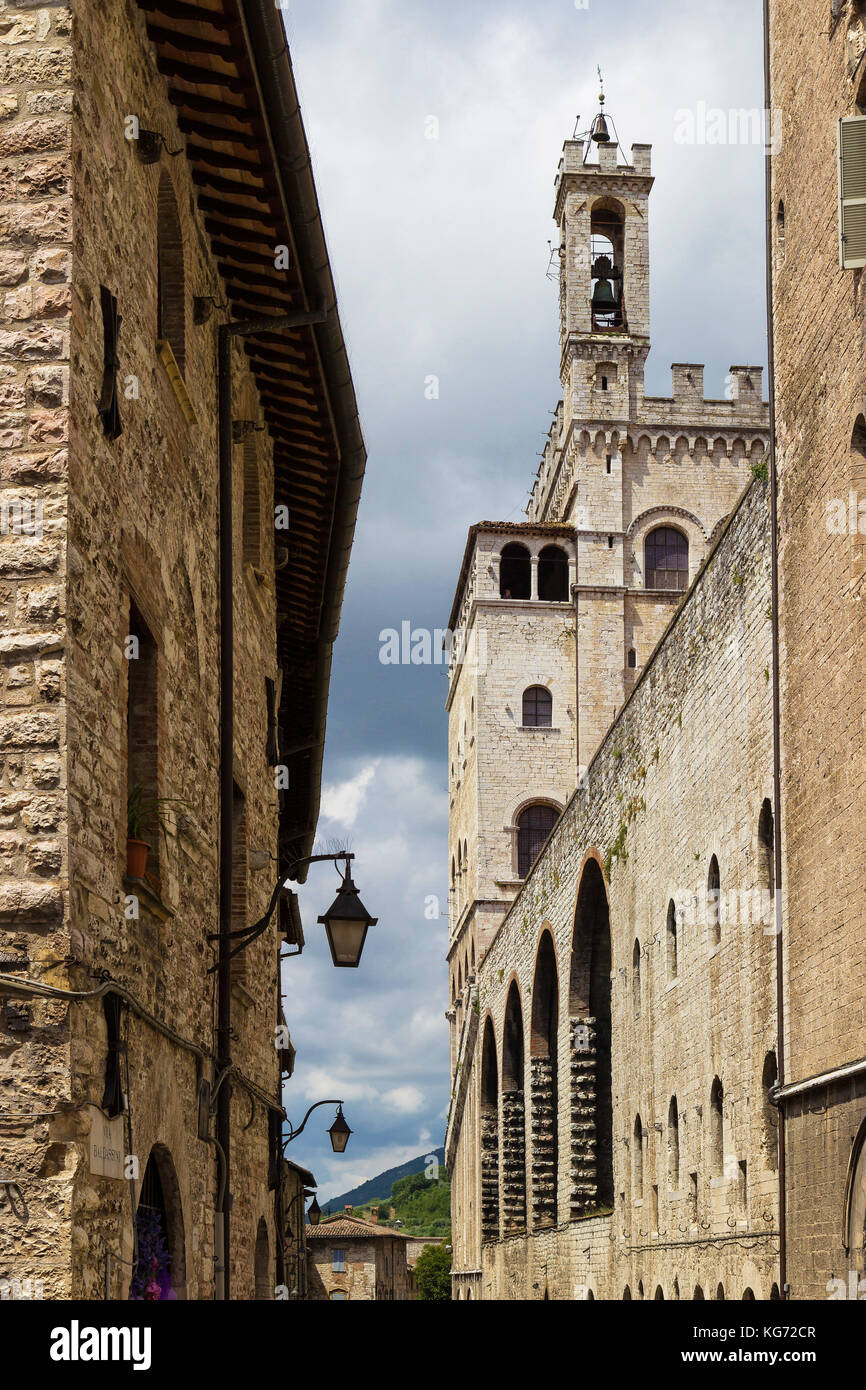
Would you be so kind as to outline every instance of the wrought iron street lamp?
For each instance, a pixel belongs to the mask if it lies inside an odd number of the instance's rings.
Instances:
[[[332,1148],[335,1153],[343,1153],[346,1148],[351,1131],[343,1115],[342,1107],[339,1107],[336,1117],[328,1132],[331,1140]]]
[[[345,1151],[348,1139],[352,1132],[345,1119],[342,1108],[343,1101],[331,1099],[317,1102],[309,1108],[300,1126],[295,1130],[289,1121],[289,1133],[283,1144],[283,1149],[302,1133],[312,1112],[323,1105],[337,1105],[337,1112],[334,1122],[327,1132],[330,1138],[333,1151],[340,1154]]]
[[[347,862],[342,885],[330,909],[317,920],[324,925],[334,966],[338,968],[358,968],[369,926],[376,925],[378,919],[370,917],[360,899],[358,890],[351,878]]]

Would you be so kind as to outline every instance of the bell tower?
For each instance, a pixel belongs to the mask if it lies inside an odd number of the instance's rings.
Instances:
[[[605,113],[602,93],[601,108],[588,133],[565,143],[557,177],[555,216],[560,232],[560,309],[561,373],[566,435],[572,422],[598,421],[600,428],[625,427],[637,414],[643,398],[644,366],[650,346],[648,204],[652,183],[649,145],[632,145],[632,164],[619,163],[619,141],[611,133],[612,119]]]

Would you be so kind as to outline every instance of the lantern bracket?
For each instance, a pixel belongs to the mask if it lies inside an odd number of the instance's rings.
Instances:
[[[302,1133],[313,1111],[321,1106],[328,1105],[336,1105],[341,1111],[343,1103],[341,1100],[330,1099],[317,1102],[309,1108],[303,1120],[298,1128],[293,1128],[290,1121],[287,1121],[289,1128],[289,1134],[283,1143],[283,1150],[296,1138]]]

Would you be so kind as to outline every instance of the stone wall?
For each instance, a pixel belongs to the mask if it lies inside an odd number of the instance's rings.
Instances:
[[[551,938],[556,962],[556,1080],[557,1226],[537,1201],[551,1162],[538,1122],[526,1115],[525,1144],[531,1230],[482,1243],[480,1284],[484,1297],[521,1298],[650,1297],[714,1296],[720,1283],[727,1297],[770,1297],[777,1274],[777,1193],[765,1076],[767,1056],[774,1051],[774,933],[762,916],[765,863],[758,834],[759,817],[772,787],[768,511],[766,485],[754,482],[608,735],[476,972],[481,1032],[490,1018],[502,1067],[503,1020],[509,991],[516,981],[524,1023],[525,1092],[540,1085],[537,1033],[542,982],[535,963]],[[477,1149],[468,1104],[449,1123],[449,1152],[456,1172]],[[455,1291],[477,1297],[480,1280],[455,1238]],[[717,944],[706,892],[712,855],[719,861],[722,926]],[[462,1225],[471,1170],[455,1193],[455,1229]],[[677,903],[677,948],[673,955],[666,928],[669,902]],[[468,1088],[478,1096],[480,1049],[475,1048]],[[604,1066],[606,1007],[610,1017],[611,1073]],[[718,1125],[713,1106],[716,1077],[723,1085]],[[609,913],[610,969],[604,951]],[[595,1145],[584,1127],[591,1113]],[[634,1154],[638,1118],[642,1152]],[[510,1172],[508,1208],[515,1204]]]
[[[866,698],[863,675],[866,616],[863,599],[866,568],[866,460],[858,421],[864,415],[864,271],[839,268],[837,122],[863,112],[866,21],[855,5],[841,6],[834,21],[819,0],[771,0],[772,107],[782,113],[781,139],[772,159],[774,234],[773,268],[779,510],[782,707],[782,830],[785,855],[786,1083],[793,1084],[865,1058],[866,954],[863,949],[866,867],[866,769],[862,754]],[[845,1230],[846,1194],[853,1147],[866,1119],[866,1086],[862,1075],[812,1090],[786,1103],[789,1210],[789,1280],[793,1297],[824,1298],[830,1278],[846,1279],[862,1260],[863,1230]]]
[[[4,191],[0,222],[0,611],[0,851],[4,868],[0,893],[0,969],[66,984],[64,965],[71,948],[67,727],[69,674],[67,556],[72,169],[71,128],[73,66],[69,9],[6,6],[0,13],[0,177]],[[9,1001],[0,1006],[0,1169],[19,1177],[28,1220],[7,1201],[0,1210],[0,1277],[20,1278],[49,1298],[69,1291],[74,1177],[67,1158],[77,1122],[59,1109],[70,1097],[70,1067],[75,1065],[77,1048],[66,1005],[53,1001]]]
[[[19,201],[7,205],[2,260],[4,292],[0,379],[9,416],[3,486],[41,499],[47,521],[41,542],[2,539],[4,634],[3,741],[4,849],[12,874],[4,901],[9,947],[30,975],[75,990],[93,989],[106,974],[129,989],[148,1012],[194,1046],[178,1047],[138,1014],[128,1014],[124,1084],[130,1100],[123,1142],[143,1173],[152,1149],[160,1155],[182,1227],[183,1297],[213,1297],[214,1153],[197,1135],[198,1084],[213,1042],[214,964],[218,906],[218,624],[216,326],[193,324],[192,296],[219,294],[219,282],[183,157],[141,164],[127,118],[164,132],[169,150],[184,146],[137,4],[92,0],[66,8],[3,10],[0,27],[6,119],[0,129],[0,155],[14,173]],[[2,1148],[2,1167],[26,1167],[30,1222],[13,1240],[15,1267],[45,1280],[46,1294],[102,1297],[109,1253],[115,1298],[128,1288],[132,1238],[128,1184],[90,1171],[88,1127],[104,1086],[107,1034],[100,1003],[6,1005],[0,1062],[17,1095],[63,1111]],[[252,434],[258,474],[259,564],[245,563],[243,547],[244,448],[235,449],[235,542],[236,712],[235,783],[244,799],[248,850],[275,855],[277,796],[266,756],[265,676],[276,676],[272,533],[273,473],[268,435]],[[255,1240],[265,1218],[272,1271],[276,1241],[268,1169],[268,1107],[237,1085],[233,1092],[233,1297],[253,1297]],[[246,952],[245,983],[234,988],[235,1063],[270,1097],[279,1095],[277,941],[273,927]],[[171,801],[144,886],[125,877],[126,801],[141,730],[128,728],[128,716],[153,719],[155,789]],[[175,205],[182,243],[184,332],[158,321],[157,222],[166,201]],[[118,297],[121,437],[107,439],[96,406],[103,374],[102,284]],[[136,611],[155,643],[156,708],[127,708]],[[260,414],[242,351],[236,351],[234,418],[258,422]],[[268,869],[250,872],[245,896],[248,922],[262,915],[274,885]],[[176,389],[156,344],[161,332],[172,332],[184,389]],[[3,1238],[11,1233],[8,1211],[0,1217]],[[67,407],[67,361],[74,363]],[[70,139],[70,91],[76,94]]]

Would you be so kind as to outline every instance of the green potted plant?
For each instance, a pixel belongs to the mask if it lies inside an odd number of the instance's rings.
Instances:
[[[127,807],[127,877],[144,879],[151,844],[143,837],[154,826],[166,837],[167,833],[162,814],[162,807],[178,802],[178,798],[155,797],[147,796],[142,784],[135,784],[129,789]]]

